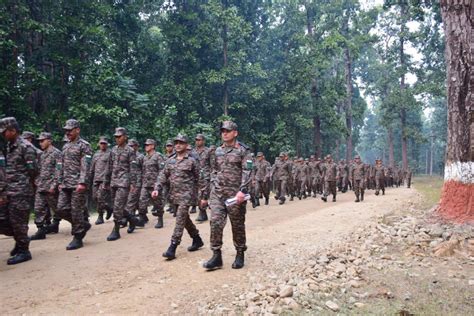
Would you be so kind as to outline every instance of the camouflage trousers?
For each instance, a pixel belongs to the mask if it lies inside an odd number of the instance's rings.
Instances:
[[[359,196],[364,195],[364,191],[365,187],[364,184],[364,180],[353,180],[353,184],[354,192],[356,197],[359,198]]]
[[[137,210],[139,206],[139,202],[141,191],[141,187],[136,187],[136,190],[132,192],[131,190],[129,191],[125,209],[125,215],[130,214],[135,215],[136,211]]]
[[[110,199],[110,189],[106,189],[103,183],[104,182],[96,182],[93,184],[92,191],[92,197],[95,203],[96,203],[97,211],[101,214],[110,207],[109,203]]]
[[[158,216],[163,216],[164,212],[163,207],[164,209],[163,198],[161,194],[157,199],[152,199],[151,197],[151,193],[155,190],[151,187],[142,187],[140,193],[139,201],[139,205],[138,209],[140,214],[144,215],[148,213],[148,207],[150,204],[153,205],[153,208],[156,212]]]
[[[199,232],[189,216],[189,205],[173,205],[177,211],[175,227],[171,238],[171,242],[180,245],[181,241],[185,228],[191,238],[193,238],[199,235]]]
[[[281,179],[283,180],[277,180],[276,183],[276,196],[279,198],[284,198],[286,197],[288,188],[286,179]]]
[[[13,197],[9,197],[9,200],[7,206],[9,220],[14,239],[19,250],[24,251],[29,249],[28,225],[30,211],[33,205],[33,197],[27,196],[17,196]]]
[[[385,190],[385,180],[382,178],[375,178],[376,186],[376,192],[374,193],[378,194],[381,189],[383,193]]]
[[[84,232],[84,226],[88,212],[86,203],[87,197],[87,191],[81,192],[76,192],[76,190],[71,188],[68,188],[60,190],[58,200],[57,213],[60,218],[66,220],[71,223],[72,227],[71,233],[72,235],[81,234]]]
[[[411,186],[411,177],[407,177],[407,188],[410,188]]]
[[[51,215],[49,212],[52,212],[54,217],[58,218],[59,216],[55,214],[57,213],[58,195],[57,193],[51,194],[47,192],[36,192],[35,197],[34,207],[35,215],[35,224],[38,226],[44,226],[49,219],[50,221]]]
[[[112,187],[111,190],[111,197],[113,205],[113,213],[114,219],[115,221],[119,221],[124,217],[125,210],[126,205],[127,207],[127,202],[129,195],[129,191],[130,191],[128,187]]]
[[[211,217],[210,221],[211,231],[210,241],[212,250],[220,250],[223,244],[223,231],[227,220],[227,216],[229,216],[232,229],[233,242],[234,246],[237,251],[243,251],[247,250],[246,243],[245,218],[246,214],[246,202],[241,204],[237,204],[227,207],[225,206],[224,202],[227,198],[234,197],[230,195],[221,195],[211,191],[210,203]]]
[[[256,194],[258,199],[260,196],[264,196],[267,200],[269,197],[270,187],[268,182],[260,180],[261,181],[256,181]]]
[[[324,197],[328,197],[331,193],[333,197],[333,199],[335,199],[337,194],[337,190],[336,181],[325,181],[324,193]]]

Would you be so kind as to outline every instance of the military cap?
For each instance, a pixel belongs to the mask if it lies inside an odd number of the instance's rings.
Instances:
[[[311,160],[312,159],[315,158],[315,155],[310,155]]]
[[[51,133],[46,132],[42,132],[37,139],[39,141],[41,141],[47,139],[51,139],[52,137]]]
[[[197,140],[204,140],[205,138],[205,136],[203,134],[199,133],[195,136],[196,141]]]
[[[309,161],[309,159],[307,158],[305,158],[304,161]]]
[[[128,142],[128,146],[139,146],[139,145],[138,141],[134,139],[130,139]]]
[[[284,157],[285,155],[285,153],[284,152],[280,152],[279,157]]]
[[[238,127],[237,124],[231,121],[223,121],[220,128],[221,130],[224,129],[230,131],[237,130]]]
[[[99,144],[103,143],[108,144],[109,144],[108,140],[106,136],[103,136],[99,137]]]
[[[117,137],[121,136],[125,136],[127,135],[127,131],[126,128],[122,127],[118,127],[115,129],[115,133],[114,136]]]
[[[304,160],[302,159],[304,158],[301,157],[297,158],[297,160],[298,161],[302,162]]]
[[[156,144],[155,140],[151,139],[146,139],[145,144],[146,145],[156,145]]]
[[[361,156],[357,155],[353,158],[356,159],[360,159],[360,157]]]
[[[258,152],[257,155],[257,157],[259,157],[263,156],[263,152]]]
[[[36,137],[34,136],[36,135],[32,132],[28,131],[24,131],[21,136],[21,137],[27,139]]]
[[[19,129],[19,125],[15,117],[7,117],[0,120],[0,133],[2,133],[6,130],[10,128],[14,128],[18,130]]]
[[[166,142],[166,146],[170,146],[169,145],[173,146],[173,141],[170,139],[169,138]]]
[[[177,141],[181,142],[188,143],[188,140],[186,136],[180,133],[174,138],[174,142],[179,142]]]
[[[65,130],[71,130],[76,128],[80,128],[80,123],[75,119],[69,119],[68,121],[67,119],[65,126],[62,128]]]

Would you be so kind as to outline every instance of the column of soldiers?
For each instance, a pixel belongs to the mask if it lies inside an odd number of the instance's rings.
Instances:
[[[261,199],[268,205],[272,188],[280,205],[289,200],[320,196],[325,203],[331,194],[335,203],[337,192],[344,193],[350,189],[354,191],[357,202],[363,201],[365,190],[374,189],[376,195],[385,194],[385,187],[400,186],[405,180],[410,188],[412,172],[384,166],[379,158],[374,166],[363,163],[358,155],[352,161],[335,163],[329,154],[322,160],[313,155],[308,159],[299,158],[290,159],[288,153],[282,151],[272,167],[261,151],[254,157],[246,145],[237,140],[238,132],[236,123],[224,121],[220,129],[222,145],[206,147],[204,134],[196,134],[194,150],[190,145],[187,137],[181,134],[172,140],[167,140],[164,155],[157,151],[155,139],[147,139],[144,144],[145,156],[139,152],[139,142],[128,138],[128,131],[122,127],[115,128],[115,145],[112,149],[106,136],[99,137],[97,152],[93,154],[90,144],[80,137],[81,128],[78,121],[70,118],[64,126],[65,142],[62,150],[54,148],[51,133],[42,132],[37,139],[41,150],[33,146],[34,134],[29,132],[21,133],[20,126],[14,117],[0,119],[0,131],[6,143],[0,154],[0,233],[14,237],[16,243],[7,264],[17,264],[31,259],[29,241],[45,239],[47,234],[58,233],[60,221],[64,219],[70,223],[72,239],[65,249],[74,250],[83,247],[83,241],[91,227],[87,200],[90,192],[98,213],[95,225],[100,225],[113,217],[114,226],[106,240],[113,241],[121,238],[120,229],[127,227],[127,233],[133,233],[137,227],[144,227],[149,222],[148,209],[152,207],[151,214],[158,218],[154,228],[162,229],[165,204],[176,219],[175,228],[168,248],[162,255],[169,260],[174,259],[184,231],[193,239],[188,251],[197,251],[205,244],[189,215],[195,206],[199,211],[196,222],[206,222],[210,208],[210,244],[214,254],[203,266],[210,271],[223,266],[221,251],[224,227],[228,216],[231,223],[236,256],[232,267],[238,269],[244,267],[244,253],[247,248],[245,229],[246,201],[250,200],[254,208],[260,206]],[[31,236],[27,235],[30,209],[34,210],[37,231]]]

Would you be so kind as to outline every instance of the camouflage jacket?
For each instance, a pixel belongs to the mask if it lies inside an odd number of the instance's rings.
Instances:
[[[362,163],[355,163],[351,165],[350,176],[353,181],[356,180],[364,180],[366,175],[366,169],[364,164]]]
[[[156,151],[152,155],[147,154],[144,158],[143,162],[142,171],[142,187],[149,188],[153,188],[157,180],[161,170],[165,167],[165,161],[162,155]]]
[[[211,177],[212,181],[211,190],[220,196],[225,197],[235,196],[240,191],[244,193],[250,192],[250,186],[251,174],[253,167],[253,161],[248,148],[240,142],[236,142],[235,146],[227,146],[224,144],[219,147],[211,154]]]
[[[201,148],[196,147],[192,152],[199,157],[200,173],[200,182],[199,199],[207,200],[209,195],[210,189],[209,184],[210,186],[211,166],[211,150],[207,147],[204,146]]]
[[[137,151],[135,154],[136,154],[136,169],[137,167],[136,174],[136,182],[135,186],[140,188],[142,186],[143,178],[143,167],[145,155]]]
[[[74,141],[65,143],[62,152],[62,158],[58,168],[58,183],[64,188],[70,189],[74,188],[79,184],[87,185],[90,181],[90,165],[92,158],[92,151],[89,143],[81,138],[79,138]]]
[[[36,166],[37,159],[36,152],[31,144],[19,136],[15,141],[6,143],[6,154],[3,160],[0,162],[1,168],[4,168],[6,175],[6,187],[5,192],[8,197],[21,196],[33,196],[34,194],[33,184],[37,169],[37,164]]]
[[[108,148],[105,152],[100,150],[95,153],[92,159],[91,168],[91,178],[94,183],[101,182],[110,183],[110,174],[109,163],[111,152]]]
[[[326,162],[322,164],[321,168],[322,172],[322,176],[324,179],[324,181],[334,182],[339,177],[338,175],[338,171],[337,164],[333,162],[329,163]]]
[[[195,203],[199,189],[199,175],[200,171],[199,162],[188,154],[187,153],[183,159],[177,159],[177,156],[171,156],[166,162],[163,170],[159,175],[154,189],[160,192],[162,191],[164,187],[169,187],[169,199],[172,204],[185,205],[192,205]]]
[[[263,161],[257,161],[255,164],[255,177],[256,181],[267,181],[270,179],[271,167],[270,163],[265,160],[261,160]]]
[[[291,178],[292,172],[292,168],[289,162],[287,161],[277,160],[273,166],[272,169],[272,174],[274,178],[274,180],[287,180]]]
[[[127,188],[131,186],[136,186],[137,182],[138,164],[137,165],[136,155],[135,151],[127,145],[122,146],[124,147],[114,146],[111,152],[109,163],[109,167],[111,174],[111,180],[110,187],[123,187]]]
[[[61,159],[61,151],[53,146],[51,145],[44,151],[42,153],[39,160],[38,171],[38,175],[35,180],[36,190],[39,192],[47,192],[52,189],[56,189],[58,184],[56,174],[60,165]]]
[[[348,177],[349,171],[349,167],[345,164],[338,164],[339,177],[341,178],[345,178]]]
[[[381,165],[375,165],[374,169],[375,171],[375,178],[378,179],[384,179],[385,175],[385,169],[386,169],[383,165],[379,164]]]

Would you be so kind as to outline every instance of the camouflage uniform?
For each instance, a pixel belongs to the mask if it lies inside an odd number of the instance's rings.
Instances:
[[[272,168],[272,174],[275,178],[276,184],[276,191],[275,198],[280,199],[280,203],[285,202],[286,198],[288,186],[288,180],[291,176],[290,166],[289,162],[284,160],[284,153],[280,154],[280,159],[275,161],[275,163]]]
[[[91,168],[91,177],[93,185],[92,188],[92,195],[97,207],[98,214],[103,214],[105,209],[106,210],[112,209],[109,204],[110,200],[110,189],[108,186],[110,182],[110,170],[109,168],[111,151],[107,148],[105,151],[99,150],[95,153],[92,159]],[[108,144],[107,140],[105,138],[101,138],[99,142],[104,142]]]
[[[8,236],[13,236],[13,231],[10,224],[8,210],[7,184],[6,169],[6,162],[3,147],[1,145],[2,149],[0,152],[0,234]]]
[[[359,196],[362,201],[364,197],[364,183],[366,180],[366,167],[363,163],[359,162],[354,162],[351,167],[351,169],[350,173],[353,185],[355,196],[356,194],[356,202],[359,202]]]
[[[382,190],[382,194],[384,195],[385,191],[385,171],[386,169],[382,164],[380,160],[377,160],[376,164],[374,168],[375,172],[374,173],[376,186],[375,191],[376,189],[375,195],[379,195],[379,191]]]
[[[48,207],[55,215],[57,212],[58,194],[57,187],[58,185],[56,175],[57,170],[61,161],[61,151],[56,148],[51,144],[41,155],[39,161],[39,172],[35,182],[36,189],[35,198],[35,224],[39,227],[43,227],[46,223],[48,211]],[[51,134],[42,132],[38,140],[51,139]],[[54,194],[49,192],[54,189]]]
[[[163,200],[162,196],[156,199],[152,199],[151,196],[155,183],[157,180],[161,170],[163,169],[165,164],[163,156],[159,152],[154,151],[151,155],[147,153],[143,160],[142,175],[142,185],[140,194],[139,205],[139,214],[143,217],[147,214],[150,203],[153,205],[153,212],[160,217],[162,217],[164,212],[163,207]],[[155,141],[151,139],[147,139],[144,145],[155,144]]]
[[[200,188],[198,194],[197,200],[199,207],[199,214],[196,220],[199,221],[203,221],[207,220],[207,214],[206,212],[207,206],[201,207],[199,202],[202,200],[208,200],[209,197],[208,194],[211,191],[206,187],[210,182],[210,168],[211,164],[210,155],[210,149],[205,146],[200,147],[196,147],[193,152],[199,157],[198,161],[200,166]],[[198,134],[195,139],[199,138],[204,139],[204,135]]]
[[[395,165],[392,171],[392,177],[393,181],[392,179],[394,185],[398,188],[399,186],[399,171],[398,166]]]
[[[271,167],[270,163],[263,158],[260,162],[257,160],[255,164],[255,171],[256,191],[257,199],[262,195],[265,199],[267,205],[268,203],[270,188],[270,179]],[[257,153],[257,158],[262,156],[263,157],[263,153]]]
[[[4,161],[0,161],[1,167],[4,171],[6,176],[6,186],[4,193],[8,202],[7,206],[9,220],[12,233],[16,243],[15,248],[15,255],[18,252],[28,253],[31,259],[29,252],[28,224],[30,211],[33,205],[34,190],[32,185],[36,172],[36,167],[37,157],[36,152],[31,143],[19,136],[13,141],[7,142],[5,152]],[[15,118],[9,117],[1,120],[0,125],[0,132],[2,133],[9,128],[15,127],[20,130]]]
[[[80,192],[76,191],[76,187],[80,184],[87,186],[90,182],[90,165],[92,157],[92,152],[90,144],[78,136],[76,140],[67,142],[63,147],[61,161],[58,165],[57,179],[60,189],[57,210],[59,216],[71,223],[72,227],[71,234],[78,237],[84,236],[89,226],[85,218],[85,213],[87,209],[86,201],[87,197],[87,190]],[[75,120],[67,120],[65,129],[79,128],[79,123]]]
[[[412,187],[411,186],[412,171],[409,166],[407,170],[406,171],[407,189],[408,188]]]
[[[141,153],[135,150],[136,158],[136,178],[135,189],[134,191],[130,191],[127,200],[127,204],[125,208],[125,214],[135,215],[136,211],[139,207],[139,201],[141,193],[142,183],[142,175],[144,159],[145,156]],[[137,141],[132,139],[128,143],[129,146],[138,145]]]
[[[329,196],[329,194],[332,194],[334,203],[336,200],[337,190],[336,183],[338,176],[338,171],[337,164],[331,161],[331,162],[326,161],[323,165],[322,168],[322,172],[323,176],[322,176],[324,183],[324,191],[322,199],[327,202],[327,196]]]

